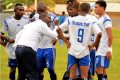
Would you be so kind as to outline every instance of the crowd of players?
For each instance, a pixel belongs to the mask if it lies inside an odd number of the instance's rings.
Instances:
[[[17,80],[43,80],[44,76],[43,74],[44,70],[44,68],[47,68],[49,73],[50,73],[50,79],[53,80],[57,80],[57,76],[55,72],[54,66],[56,55],[56,50],[55,45],[58,39],[58,37],[62,39],[65,43],[68,49],[68,59],[67,68],[65,73],[63,76],[63,80],[93,80],[94,73],[96,72],[98,79],[99,80],[108,80],[107,73],[107,69],[109,68],[111,57],[112,59],[112,23],[110,17],[106,14],[105,10],[107,6],[106,2],[102,0],[99,0],[95,2],[95,13],[100,17],[96,17],[90,14],[90,7],[89,3],[80,3],[74,0],[68,0],[67,5],[66,3],[67,9],[68,15],[69,15],[62,24],[59,24],[58,17],[54,14],[51,12],[47,12],[47,7],[43,2],[39,2],[37,6],[37,13],[31,15],[30,17],[24,16],[24,7],[21,3],[17,3],[14,7],[14,15],[9,17],[4,20],[2,29],[1,30],[0,40],[0,44],[6,47],[9,51],[9,55],[8,64],[10,68],[9,79],[11,80],[15,80],[16,67],[18,67],[18,76]],[[62,32],[69,31],[69,36],[64,36],[66,35]],[[7,32],[8,32],[8,36],[3,35]]]

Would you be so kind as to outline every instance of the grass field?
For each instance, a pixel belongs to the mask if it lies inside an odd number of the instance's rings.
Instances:
[[[120,54],[120,51],[119,53],[120,47],[120,29],[118,28],[114,29],[113,30],[113,35],[114,39],[113,40],[113,59],[111,60],[111,64],[110,68],[108,72],[109,78],[109,80],[120,80],[120,64],[119,60],[120,62],[120,56],[119,58]],[[63,73],[64,73],[66,69],[67,57],[67,50],[66,46],[59,46],[59,44],[56,45],[57,51],[56,59],[55,68],[57,75],[58,80],[63,80],[61,79],[63,75]],[[0,46],[0,80],[9,80],[8,77],[9,72],[9,68],[7,66],[7,60],[8,56],[6,52],[6,49],[4,47]],[[45,68],[45,73],[43,74],[45,74],[44,78],[46,78],[43,80],[50,80],[49,75],[46,69]],[[97,80],[96,78],[95,76],[95,80]]]

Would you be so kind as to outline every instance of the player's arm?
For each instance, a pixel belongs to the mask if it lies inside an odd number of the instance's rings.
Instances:
[[[43,26],[40,32],[47,36],[48,36],[53,39],[56,39],[57,38],[57,34],[56,31],[52,31],[47,25],[48,24],[44,24],[41,26]]]
[[[109,58],[109,61],[112,57],[112,29],[110,28],[106,28],[106,30],[108,37],[108,48],[106,56],[108,60]]]
[[[92,44],[93,48],[95,47],[97,51],[100,41],[100,37],[101,39],[102,34],[103,33],[99,32],[96,37],[95,42]]]
[[[103,24],[104,24],[104,26],[106,30],[108,38],[108,47],[106,56],[108,60],[109,58],[109,61],[112,57],[112,23],[110,19],[106,19]]]
[[[2,46],[6,46],[6,45],[8,41],[6,39],[2,38],[2,34],[3,35],[5,34],[1,32],[0,37],[0,43]]]
[[[53,39],[52,42],[53,46],[54,45],[57,43],[57,39]]]
[[[1,39],[6,42],[7,42],[11,43],[9,44],[14,43],[14,39],[10,39],[10,38],[4,35],[1,35]]]
[[[101,31],[96,22],[93,22],[93,24],[92,31],[94,35],[95,33],[96,37],[96,38],[93,44],[88,46],[90,49],[90,50],[95,47],[96,49],[96,51],[99,45],[102,34]]]
[[[59,37],[66,43],[68,49],[69,47],[70,49],[70,43],[64,36],[61,29],[60,28],[59,26],[56,31],[57,31]]]
[[[64,35],[63,33],[64,31],[68,31],[70,29],[68,28],[69,22],[69,18],[65,20],[57,29],[58,37],[61,38],[66,44],[68,49],[69,47],[70,49],[70,43]]]

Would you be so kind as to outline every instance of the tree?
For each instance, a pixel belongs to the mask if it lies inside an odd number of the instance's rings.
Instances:
[[[13,8],[15,3],[23,3],[25,5],[29,6],[34,4],[34,0],[3,0],[2,6],[3,4],[2,8],[3,6],[3,9],[8,9]],[[55,2],[52,0],[39,0],[37,1],[42,1],[43,2],[50,7],[54,7],[55,6]]]

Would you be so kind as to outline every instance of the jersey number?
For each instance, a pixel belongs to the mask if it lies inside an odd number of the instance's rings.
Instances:
[[[78,42],[83,42],[84,29],[78,29]]]

